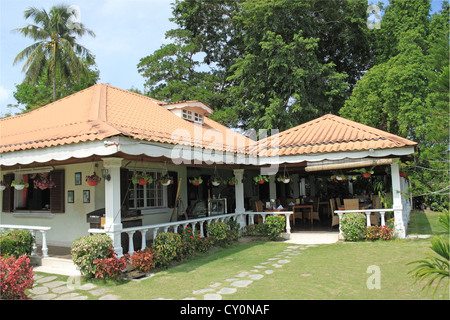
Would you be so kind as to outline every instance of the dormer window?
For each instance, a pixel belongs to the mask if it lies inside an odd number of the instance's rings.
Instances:
[[[204,120],[202,115],[196,112],[194,112],[189,110],[183,109],[182,111],[182,115],[183,119],[184,119],[198,123],[203,124]]]

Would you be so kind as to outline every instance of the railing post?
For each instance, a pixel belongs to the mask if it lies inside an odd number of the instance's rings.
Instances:
[[[135,231],[129,231],[131,232],[127,232],[129,239],[129,243],[128,254],[131,255],[134,253],[134,243],[133,238]]]
[[[149,229],[143,229],[145,230],[141,230],[141,250],[144,250],[146,247],[146,234],[148,230]]]
[[[385,213],[383,210],[381,213],[380,211],[381,221],[381,226],[385,226]]]
[[[367,227],[370,227],[371,225],[370,217],[371,213],[372,212],[365,212],[366,218],[366,223]]]
[[[37,252],[36,235],[36,230],[31,230],[32,235],[34,240],[33,239],[32,250],[31,255],[33,256],[37,256]]]
[[[339,212],[338,211],[339,221],[339,235],[342,236],[341,223],[343,215],[343,213]]]
[[[42,249],[43,257],[48,257],[48,250],[46,236],[46,231],[44,230],[38,230],[41,232],[42,236]]]
[[[292,233],[289,231],[291,230],[290,225],[289,218],[290,214],[289,213],[285,213],[286,225],[286,233],[288,234]]]

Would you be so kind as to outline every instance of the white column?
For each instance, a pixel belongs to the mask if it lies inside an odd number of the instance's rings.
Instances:
[[[270,175],[269,178],[269,186],[270,196],[270,200],[272,200],[272,199],[276,201],[277,197],[276,188],[276,176],[274,175]]]
[[[292,174],[291,176],[291,180],[293,183],[291,184],[292,188],[292,196],[294,199],[299,198],[300,194],[299,191],[298,174]]]
[[[406,227],[403,220],[403,210],[401,193],[401,185],[399,171],[399,166],[397,162],[399,160],[398,158],[393,160],[391,167],[392,190],[393,196],[393,205],[395,222],[394,225],[394,232],[397,237],[402,238],[406,238]]]
[[[235,187],[235,198],[236,204],[235,213],[241,213],[245,212],[244,190],[244,185],[243,181],[244,169],[234,169],[233,172],[237,182],[234,187]],[[240,215],[237,221],[240,225],[241,229],[245,227],[246,225],[246,219],[245,215]]]
[[[121,233],[122,229],[121,216],[121,203],[120,180],[120,169],[123,158],[103,158],[103,164],[105,169],[108,169],[111,179],[105,181],[105,225],[104,227],[107,234],[112,238],[114,250],[118,257],[123,256],[123,251],[121,243]]]
[[[301,178],[300,187],[300,196],[306,196],[306,178],[302,177],[304,178]]]

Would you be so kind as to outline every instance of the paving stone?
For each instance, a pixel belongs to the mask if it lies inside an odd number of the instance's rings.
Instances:
[[[119,297],[115,295],[111,294],[110,294],[103,296],[98,299],[100,300],[119,300]]]
[[[225,281],[230,282],[236,281],[239,279],[235,278],[227,278],[229,279],[225,279]]]
[[[62,294],[67,293],[71,291],[74,291],[75,289],[76,288],[65,286],[59,286],[61,287],[57,287],[53,289],[52,288],[52,292],[59,294]]]
[[[54,288],[59,287],[66,284],[68,282],[60,281],[51,281],[53,282],[49,282],[42,284],[45,286],[50,288]]]
[[[216,282],[212,284],[211,283],[210,287],[215,288],[221,285],[221,283],[217,282]]]
[[[57,297],[57,295],[52,293],[48,293],[48,294],[37,295],[31,298],[34,300],[50,300]]]
[[[281,268],[283,266],[279,264],[273,264],[271,265],[277,268]]]
[[[36,283],[44,283],[48,282],[53,281],[58,278],[55,276],[46,276],[48,277],[44,277],[37,280]]]
[[[247,274],[248,276],[248,272],[240,272],[240,273],[235,276],[237,277],[241,277],[241,278],[246,276]]]
[[[264,276],[261,274],[253,274],[248,277],[253,280],[258,280],[263,278]]]
[[[183,298],[182,300],[198,300],[194,297],[185,297],[187,298]]]
[[[266,266],[262,266],[259,265],[255,266],[253,267],[255,268],[266,268]]]
[[[204,297],[205,300],[222,300],[222,296],[221,295],[216,293],[211,294],[207,293],[209,294],[205,294]]]
[[[78,287],[77,289],[82,290],[91,290],[97,287],[97,286],[91,283],[87,283],[85,284],[84,284]]]
[[[297,249],[300,247],[298,246],[290,246],[286,248],[293,249]]]
[[[221,294],[232,294],[236,292],[238,290],[235,288],[223,288],[221,289],[216,293],[223,295]]]
[[[81,295],[78,293],[69,293],[61,295],[54,299],[55,300],[73,300],[79,296]]]
[[[239,280],[234,282],[233,282],[229,285],[236,287],[245,287],[253,282],[252,280]]]
[[[33,277],[33,278],[35,281],[40,279],[44,277],[43,275],[36,275],[36,273]]]
[[[278,263],[283,264],[289,263],[290,261],[291,260],[282,259],[278,261]]]
[[[272,274],[274,271],[270,269],[266,270],[265,269],[265,273],[268,274]]]
[[[210,288],[206,288],[206,289],[195,290],[194,289],[193,294],[202,294],[207,292],[211,292],[214,291],[214,290]]]
[[[280,259],[278,258],[269,258],[268,260],[272,261]]]
[[[41,286],[37,286],[39,287],[36,287],[30,290],[30,293],[38,295],[40,294],[44,294],[48,293],[49,289],[48,287]]]
[[[99,289],[95,289],[88,292],[95,296],[99,296],[103,295],[108,292],[108,290],[103,288]]]

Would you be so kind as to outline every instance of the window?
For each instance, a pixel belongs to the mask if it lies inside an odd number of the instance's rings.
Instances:
[[[190,120],[188,121],[193,121],[199,123],[203,123],[203,115],[202,115],[198,113],[194,112],[184,109],[183,110],[183,119]]]
[[[158,184],[157,181],[162,175],[162,172],[150,171],[133,171],[129,176],[129,185],[130,187],[128,199],[129,208],[132,209],[155,208],[166,207],[167,205],[165,191],[162,185]],[[144,185],[136,184],[132,184],[132,177],[135,173],[140,174],[146,174],[152,177],[152,182]]]

